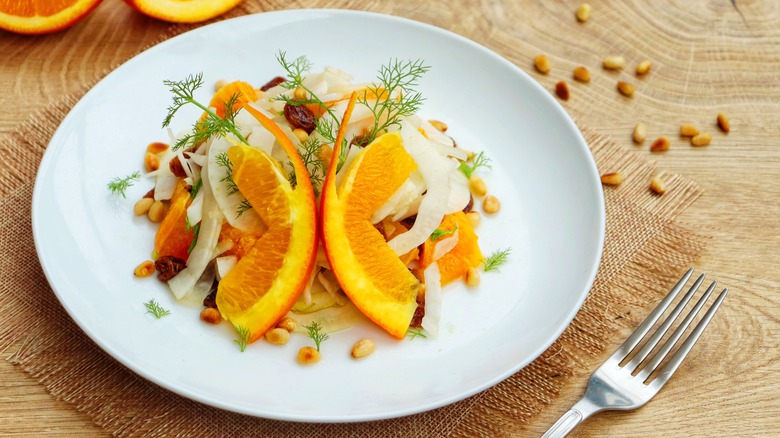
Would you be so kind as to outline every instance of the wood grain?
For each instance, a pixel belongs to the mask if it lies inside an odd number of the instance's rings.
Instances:
[[[589,1],[594,9],[587,23],[578,23],[573,16],[579,1],[538,2],[499,0],[410,1],[304,0],[292,2],[260,0],[263,9],[326,7],[374,10],[427,22],[462,34],[508,58],[551,91],[558,80],[570,82],[571,99],[561,104],[576,120],[623,143],[626,148],[657,161],[660,169],[686,175],[702,187],[705,194],[683,213],[683,220],[713,236],[698,266],[732,291],[710,328],[671,383],[648,406],[633,413],[603,413],[582,425],[574,436],[770,436],[780,430],[780,348],[780,305],[776,298],[780,283],[780,132],[777,121],[780,110],[780,3],[768,0],[740,1],[716,0],[666,1],[659,0]],[[161,37],[170,25],[138,14],[119,0],[106,0],[87,18],[65,32],[34,38],[0,32],[0,77],[5,90],[0,96],[0,133],[10,133],[40,107],[78,89]],[[105,436],[89,418],[50,396],[43,387],[5,361],[0,361],[0,435],[59,436]],[[526,430],[529,436],[539,436],[583,392],[586,376],[599,364],[596,359],[590,368]],[[714,135],[711,146],[694,149],[676,133],[683,122],[691,122]],[[603,57],[615,54],[625,56],[629,65],[620,73],[601,69]],[[543,52],[553,61],[551,74],[541,75],[532,70],[532,58]],[[673,147],[664,154],[650,154],[648,142],[660,135],[669,136]],[[649,141],[643,145],[633,145],[630,135],[635,124],[641,121],[647,126]],[[586,65],[593,73],[590,84],[575,83],[570,77],[573,67]],[[618,94],[614,86],[619,79],[636,84],[637,92],[630,99]],[[714,118],[719,111],[729,114],[732,130],[727,136],[717,129]],[[645,58],[654,64],[648,76],[637,78],[632,69]]]

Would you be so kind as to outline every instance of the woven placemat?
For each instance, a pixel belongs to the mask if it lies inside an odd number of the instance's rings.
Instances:
[[[51,394],[90,416],[97,425],[118,436],[339,436],[511,436],[522,432],[525,425],[557,396],[570,378],[632,324],[630,313],[647,308],[698,256],[706,240],[676,221],[679,214],[700,195],[696,184],[680,176],[656,172],[654,164],[616,144],[612,139],[580,126],[601,171],[619,170],[628,177],[620,187],[605,187],[607,228],[604,252],[596,280],[581,311],[563,334],[540,358],[498,385],[462,401],[439,409],[403,418],[355,424],[316,424],[284,422],[249,417],[212,408],[180,397],[133,374],[95,345],[72,321],[57,300],[41,271],[32,236],[30,211],[34,176],[43,153],[59,122],[86,91],[88,86],[39,112],[15,132],[0,138],[0,154],[6,158],[0,167],[0,261],[4,280],[0,285],[0,351],[5,351],[7,359],[41,382]],[[650,175],[659,175],[667,181],[668,191],[661,197],[647,190]],[[222,18],[257,12],[257,7],[248,2]],[[189,30],[190,26],[172,25],[165,38]]]

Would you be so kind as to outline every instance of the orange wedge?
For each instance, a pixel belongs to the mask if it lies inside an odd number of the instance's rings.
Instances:
[[[437,261],[441,277],[442,286],[464,277],[470,267],[478,267],[482,262],[483,256],[478,245],[478,238],[464,212],[457,212],[452,214],[445,215],[439,228],[443,230],[454,231],[457,227],[458,239],[456,246]],[[429,238],[422,246],[421,256],[419,260],[420,272],[424,271],[433,261],[434,246],[447,237],[443,237],[434,241]]]
[[[53,32],[64,29],[76,23],[90,12],[99,4],[102,0],[34,0],[30,1],[10,0],[0,0],[0,29],[4,29],[12,32],[24,34],[41,34]]]
[[[126,3],[145,15],[165,21],[181,23],[194,23],[204,21],[215,17],[228,11],[243,1],[241,0],[125,0]]]
[[[233,95],[237,96],[233,109],[234,112],[243,107],[246,103],[258,100],[258,92],[251,84],[240,81],[235,81],[224,86],[217,91],[210,102],[209,106],[215,108],[215,112],[219,117],[224,118],[226,114],[226,105]]]
[[[236,327],[243,327],[249,331],[248,341],[252,342],[260,337],[290,310],[307,284],[316,257],[317,227],[314,192],[305,167],[294,146],[275,123],[253,108],[247,106],[249,112],[273,133],[292,161],[297,177],[296,188],[292,187],[275,160],[261,150],[242,145],[230,147],[228,157],[233,165],[233,180],[268,228],[256,241],[254,245],[227,274],[220,282],[216,301],[222,316]]]
[[[187,184],[184,180],[179,180],[173,194],[170,202],[170,206],[159,226],[155,238],[155,253],[159,256],[173,256],[186,261],[189,256],[188,250],[194,239],[194,230],[187,228],[187,207],[189,206],[191,197],[190,192],[186,190]]]
[[[356,306],[370,319],[397,339],[404,337],[417,307],[416,298],[421,284],[397,255],[387,244],[383,235],[370,222],[371,214],[393,194],[418,166],[404,148],[399,133],[390,133],[379,137],[362,151],[349,168],[337,191],[335,176],[339,153],[334,152],[324,184],[321,199],[321,224],[324,249],[332,270],[343,290]],[[341,145],[346,127],[357,96],[353,93],[335,143]]]

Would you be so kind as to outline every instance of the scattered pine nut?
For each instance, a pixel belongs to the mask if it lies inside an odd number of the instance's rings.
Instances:
[[[297,324],[295,320],[289,317],[284,317],[275,325],[277,326],[275,327],[284,329],[291,333],[295,330]]]
[[[574,68],[573,72],[573,76],[575,80],[585,83],[589,82],[591,78],[590,72],[585,66],[579,66]]]
[[[480,224],[481,220],[481,214],[477,211],[472,210],[465,214],[470,223],[473,229],[474,228],[475,228]]]
[[[449,126],[445,123],[437,120],[429,120],[429,122],[433,127],[442,132],[446,132]]]
[[[214,91],[216,92],[218,91],[229,83],[227,80],[222,79],[217,81],[216,80],[214,87]]]
[[[684,137],[693,137],[699,134],[699,130],[694,125],[689,123],[686,123],[681,125],[680,130],[680,135]]]
[[[640,144],[644,142],[646,138],[646,126],[642,123],[638,123],[635,127],[633,132],[632,137],[635,143]]]
[[[265,339],[270,343],[276,345],[285,345],[289,341],[290,337],[290,332],[283,328],[272,328],[265,333]]]
[[[592,9],[590,5],[587,3],[582,3],[578,8],[576,12],[576,17],[578,21],[583,23],[587,21],[590,15]]]
[[[623,182],[624,178],[622,174],[618,172],[612,172],[614,173],[609,173],[601,175],[600,179],[603,184],[612,185],[616,186],[621,184]]]
[[[650,190],[659,195],[665,194],[666,190],[666,186],[665,182],[658,177],[653,177],[650,182]]]
[[[155,201],[153,198],[143,198],[137,202],[134,206],[134,214],[137,216],[141,216],[147,214],[151,207]]]
[[[469,267],[466,273],[465,280],[466,285],[470,287],[475,287],[479,285],[480,281],[480,274],[477,269],[473,267]]]
[[[614,56],[610,56],[606,57],[603,61],[603,68],[610,70],[619,70],[624,68],[626,64],[625,58],[622,56],[616,55]]]
[[[484,212],[487,214],[494,214],[499,211],[501,206],[500,202],[496,196],[489,195],[484,198],[482,207]]]
[[[152,222],[157,223],[161,222],[164,216],[165,210],[165,205],[160,201],[154,201],[147,214],[148,217]]]
[[[160,164],[158,156],[156,154],[149,152],[145,153],[144,161],[145,169],[149,172],[159,169]]]
[[[155,271],[155,267],[154,262],[149,260],[145,260],[134,269],[134,276],[143,278],[151,276]]]
[[[537,55],[534,59],[534,65],[537,71],[543,74],[548,74],[550,70],[550,62],[548,58],[544,55]]]
[[[627,97],[631,97],[634,93],[636,89],[635,86],[629,83],[621,81],[617,81],[617,88],[619,92],[623,95]]]
[[[570,95],[569,92],[568,86],[565,81],[559,81],[555,86],[555,92],[558,97],[563,100],[566,101],[568,100]]]
[[[472,176],[469,180],[469,188],[472,194],[476,196],[485,196],[487,193],[487,187],[485,181],[481,178],[477,176]]]
[[[221,314],[217,309],[208,307],[210,308],[205,308],[201,311],[200,315],[200,319],[205,322],[214,325],[219,324],[222,320]]]
[[[316,363],[320,360],[320,353],[314,348],[310,346],[303,346],[298,352],[297,356],[297,360],[300,364],[304,365],[308,365]]]
[[[720,129],[725,133],[731,132],[730,131],[730,123],[728,117],[723,113],[719,113],[717,116],[717,123]]]
[[[296,137],[301,143],[305,142],[308,138],[309,137],[308,133],[304,130],[299,128],[293,129],[293,133]]]
[[[651,152],[660,152],[668,150],[670,146],[670,142],[668,138],[664,136],[658,138],[651,144],[650,149]]]
[[[147,147],[147,152],[150,153],[157,154],[162,152],[168,149],[169,145],[165,143],[159,142],[152,142],[154,143],[150,143]]]
[[[307,94],[306,90],[301,87],[298,87],[294,90],[293,95],[294,99],[299,100],[304,100],[308,97]]]
[[[647,60],[644,60],[637,65],[636,69],[636,73],[639,77],[640,76],[647,74],[652,66],[651,61]]]
[[[691,138],[690,142],[692,146],[700,147],[709,145],[711,141],[711,134],[706,132],[705,133],[701,133]]]
[[[364,338],[355,343],[351,351],[351,356],[356,359],[360,359],[365,357],[372,353],[375,348],[375,344],[373,340],[366,338]]]

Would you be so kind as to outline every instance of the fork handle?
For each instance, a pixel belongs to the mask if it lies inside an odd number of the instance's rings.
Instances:
[[[572,408],[559,418],[557,422],[541,437],[544,438],[562,438],[566,436],[577,426],[593,414],[601,410],[600,408],[584,397],[576,403]]]

